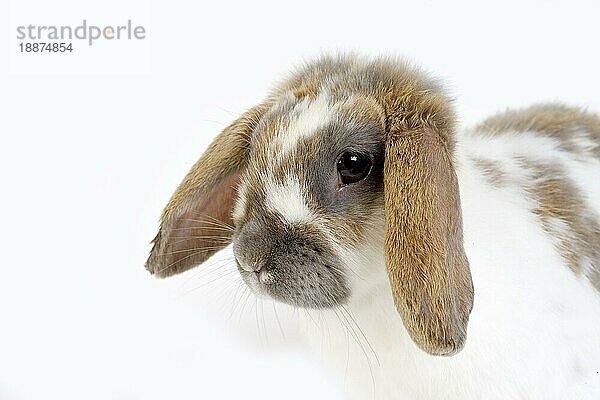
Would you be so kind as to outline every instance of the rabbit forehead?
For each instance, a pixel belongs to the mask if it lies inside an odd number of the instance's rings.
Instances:
[[[310,138],[317,134],[319,130],[332,122],[336,118],[339,107],[339,103],[333,103],[328,90],[320,93],[314,98],[305,97],[296,101],[291,110],[287,111],[287,107],[276,109],[272,112],[279,115],[274,116],[279,122],[279,129],[276,129],[271,137],[265,137],[263,141],[264,145],[269,148],[271,155],[277,158],[282,159],[289,154],[305,139]]]

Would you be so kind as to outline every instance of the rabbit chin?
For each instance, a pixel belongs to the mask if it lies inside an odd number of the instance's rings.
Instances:
[[[268,271],[263,270],[256,272],[244,270],[238,264],[238,271],[243,281],[256,297],[263,299],[269,299],[295,307],[326,310],[346,305],[369,303],[382,292],[391,293],[383,256],[383,249],[377,243],[369,243],[364,245],[359,249],[339,249],[340,264],[344,266],[342,273],[343,277],[339,282],[323,284],[308,281],[300,276],[283,276],[283,271],[272,270]],[[305,268],[297,268],[301,270]]]
[[[296,307],[314,309],[324,309],[336,307],[344,303],[350,294],[343,281],[326,284],[309,282],[301,277],[295,276],[291,277],[287,277],[277,271],[269,271],[263,270],[256,272],[246,271],[238,266],[238,270],[244,282],[257,297],[263,299],[270,299]]]

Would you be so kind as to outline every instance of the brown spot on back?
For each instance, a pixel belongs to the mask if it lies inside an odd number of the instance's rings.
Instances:
[[[586,197],[582,192],[568,177],[563,169],[559,165],[548,162],[533,161],[520,156],[517,161],[530,172],[530,180],[525,186],[525,190],[537,203],[533,212],[540,220],[544,229],[555,241],[555,247],[572,271],[579,276],[583,275],[587,277],[595,288],[600,291],[600,219],[587,205]],[[590,265],[588,269],[582,269],[588,261]]]
[[[495,115],[487,119],[474,129],[475,131],[494,135],[517,134],[527,132],[534,132],[557,140],[561,149],[574,154],[582,154],[588,152],[600,160],[600,119],[597,115],[575,107],[570,107],[559,104],[540,104],[526,108],[506,111]],[[586,144],[582,143],[584,139]]]
[[[498,188],[507,185],[508,178],[505,173],[502,169],[501,162],[494,160],[484,158],[474,157],[473,156],[472,160],[474,164],[482,173],[487,179],[489,183],[493,186]]]

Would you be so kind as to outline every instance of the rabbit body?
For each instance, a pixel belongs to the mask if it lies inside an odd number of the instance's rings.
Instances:
[[[302,329],[313,348],[338,371],[349,393],[356,399],[600,399],[600,118],[580,109],[551,104],[497,114],[472,129],[457,130],[452,103],[439,82],[403,60],[391,58],[367,59],[345,54],[307,64],[275,88],[267,98],[224,129],[190,171],[165,207],[146,269],[163,278],[193,268],[232,242],[236,266],[246,285],[257,295],[305,309]]]
[[[464,349],[453,357],[436,357],[423,352],[413,343],[396,312],[384,266],[382,248],[364,248],[368,261],[355,268],[370,273],[370,286],[341,311],[326,314],[326,330],[312,319],[305,321],[305,331],[315,351],[324,355],[338,371],[353,398],[402,399],[600,399],[600,282],[596,263],[590,257],[597,256],[600,218],[600,160],[592,153],[599,150],[600,133],[587,131],[584,127],[563,127],[573,144],[570,152],[563,149],[560,140],[535,131],[535,118],[579,111],[559,106],[534,106],[521,112],[530,115],[532,126],[520,133],[510,126],[500,132],[485,124],[459,133],[455,158],[462,205],[465,250],[468,255],[475,292],[475,299]],[[563,190],[575,190],[576,201],[581,203],[586,218],[581,229],[594,242],[585,244],[577,258],[580,265],[570,268],[561,240],[575,240],[583,232],[573,232],[578,228],[568,221],[568,213],[557,209],[546,221],[537,211],[541,202],[553,200],[535,198],[532,188],[549,180],[568,187],[554,189],[555,196]],[[536,171],[533,165],[548,165],[548,171]],[[503,117],[508,121],[518,116],[508,111]]]

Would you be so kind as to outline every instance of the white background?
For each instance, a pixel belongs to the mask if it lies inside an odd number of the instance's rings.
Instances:
[[[214,136],[237,115],[260,100],[271,83],[303,59],[328,51],[353,49],[369,55],[401,53],[444,78],[453,91],[462,123],[471,123],[503,108],[556,99],[600,111],[600,7],[593,2],[542,2],[500,1],[493,5],[452,1],[338,2],[299,0],[294,2],[154,1],[111,0],[99,2],[55,0],[15,0],[1,5],[0,154],[1,209],[0,306],[0,399],[271,399],[342,398],[341,390],[321,364],[290,345],[275,344],[278,331],[258,332],[254,299],[243,312],[235,296],[237,277],[228,263],[220,270],[204,266],[172,280],[155,280],[143,268],[161,209],[182,177]],[[99,43],[68,56],[17,53],[16,25],[77,25],[84,19],[97,24],[121,24],[129,19],[146,27],[147,37],[143,42]]]

